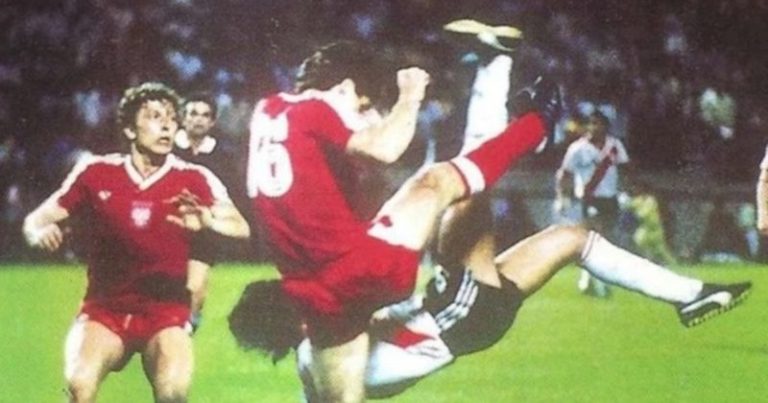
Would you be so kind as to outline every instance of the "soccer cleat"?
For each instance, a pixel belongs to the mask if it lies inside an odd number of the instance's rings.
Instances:
[[[492,26],[475,20],[467,19],[461,19],[446,24],[443,28],[445,31],[457,34],[465,34],[472,35],[483,47],[498,53],[498,52],[509,53],[513,52],[524,34],[516,27],[503,25],[497,26]]]
[[[562,114],[563,110],[563,100],[559,85],[549,79],[539,75],[532,85],[521,90],[513,97],[510,98],[509,110],[518,117],[528,113],[534,112],[539,114],[544,121],[547,131],[545,140],[536,152],[542,151],[547,144],[554,144],[554,129]]]
[[[705,284],[698,297],[692,302],[685,304],[677,304],[677,310],[682,324],[687,327],[692,327],[700,324],[711,318],[729,310],[741,303],[748,295],[752,285],[751,282],[738,283],[726,285],[710,284]]]

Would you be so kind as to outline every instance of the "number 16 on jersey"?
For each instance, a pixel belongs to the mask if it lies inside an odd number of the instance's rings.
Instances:
[[[288,124],[285,114],[281,113],[273,118],[262,112],[256,111],[250,125],[250,136],[247,181],[248,196],[252,198],[260,195],[268,197],[279,197],[286,193],[291,187],[294,177],[290,156],[284,143],[288,136]]]

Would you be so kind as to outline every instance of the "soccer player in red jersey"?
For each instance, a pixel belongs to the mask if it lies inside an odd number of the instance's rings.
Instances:
[[[211,172],[200,166],[184,162],[172,155],[173,137],[177,130],[178,97],[173,90],[159,83],[146,83],[127,90],[119,104],[118,117],[121,130],[130,143],[130,152],[125,155],[115,154],[88,158],[75,166],[58,190],[25,218],[24,235],[31,246],[50,251],[57,250],[65,239],[59,223],[72,215],[79,215],[88,221],[87,232],[92,236],[88,258],[88,287],[78,317],[68,333],[65,346],[65,373],[71,402],[94,402],[100,384],[109,372],[121,370],[135,352],[141,353],[144,370],[152,385],[155,402],[185,402],[193,368],[193,352],[187,323],[190,313],[190,296],[187,286],[187,271],[189,256],[189,231],[210,230],[233,237],[248,237],[250,232],[247,223],[231,202],[225,187]]]
[[[297,306],[305,320],[313,356],[312,375],[320,401],[352,402],[365,400],[364,378],[369,346],[367,327],[370,316],[378,308],[408,297],[413,290],[419,258],[441,213],[454,202],[485,189],[497,181],[510,165],[543,142],[551,119],[531,108],[508,125],[501,134],[462,156],[426,167],[410,178],[382,208],[372,222],[357,217],[350,201],[360,196],[355,191],[355,157],[364,157],[387,163],[397,160],[409,144],[414,134],[417,115],[430,76],[419,68],[410,68],[397,71],[398,99],[387,116],[371,122],[364,110],[371,98],[377,96],[374,83],[386,77],[377,66],[377,56],[360,45],[343,42],[321,48],[303,63],[297,83],[297,93],[270,96],[258,102],[252,119],[247,186],[258,221],[264,223],[275,251],[285,293]],[[545,105],[546,91],[534,100],[535,93],[529,92],[531,106]]]

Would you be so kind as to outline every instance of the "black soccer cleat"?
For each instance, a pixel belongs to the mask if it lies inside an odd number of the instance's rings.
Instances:
[[[510,98],[509,110],[515,115],[519,117],[531,112],[539,114],[544,121],[546,129],[546,142],[542,145],[550,144],[554,144],[554,130],[555,126],[560,119],[563,112],[563,102],[561,90],[559,85],[550,79],[543,76],[538,76],[533,84],[521,90],[514,96]],[[543,150],[543,146],[539,147]]]
[[[706,321],[711,318],[728,311],[741,303],[749,294],[752,285],[751,282],[738,283],[726,285],[712,284],[705,284],[698,297],[692,302],[685,304],[677,304],[677,310],[681,323],[687,327],[694,327]]]

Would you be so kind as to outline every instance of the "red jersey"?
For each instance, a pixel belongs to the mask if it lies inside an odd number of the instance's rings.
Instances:
[[[148,298],[155,301],[183,302],[187,299],[186,282],[189,247],[188,231],[168,221],[166,217],[176,212],[176,207],[166,201],[186,189],[200,198],[202,204],[210,206],[216,201],[229,201],[227,191],[220,181],[206,168],[185,162],[169,154],[163,166],[147,178],[142,178],[127,155],[113,154],[89,158],[75,166],[53,197],[68,213],[84,218],[88,237],[88,286],[85,301],[99,303],[119,309],[130,309]]]
[[[362,127],[361,116],[336,106],[328,94],[317,92],[306,92],[300,95],[277,94],[262,100],[256,107],[250,126],[250,136],[248,174],[248,191],[258,221],[265,225],[273,247],[277,253],[278,266],[283,274],[307,275],[320,266],[337,259],[353,248],[365,236],[369,224],[355,212],[351,202],[357,195],[357,170],[345,153],[346,145],[353,131]]]

